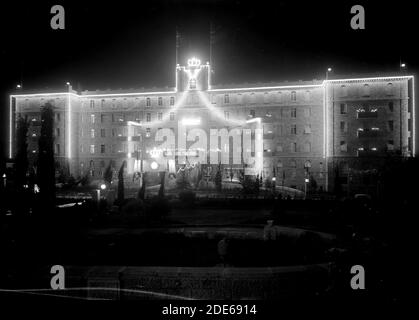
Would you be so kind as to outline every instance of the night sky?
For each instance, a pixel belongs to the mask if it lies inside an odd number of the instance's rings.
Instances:
[[[364,72],[398,71],[400,60],[408,64],[409,73],[417,72],[419,49],[414,45],[417,41],[417,12],[412,1],[398,1],[387,4],[383,1],[306,1],[143,1],[83,2],[54,0],[38,2],[21,1],[11,4],[2,3],[0,7],[1,71],[0,88],[1,115],[3,132],[0,146],[4,156],[7,138],[8,94],[22,81],[24,89],[64,88],[67,81],[71,82],[74,89],[84,90],[174,86],[175,48],[176,26],[183,38],[179,63],[184,64],[189,56],[195,55],[205,62],[209,59],[209,32],[211,21],[215,32],[215,42],[213,48],[214,84],[270,82],[274,81],[323,79],[327,67],[331,66],[337,74]],[[64,5],[66,15],[66,30],[52,30],[50,26],[50,8],[56,4]],[[354,30],[350,29],[351,5],[364,5],[366,16],[366,30]]]

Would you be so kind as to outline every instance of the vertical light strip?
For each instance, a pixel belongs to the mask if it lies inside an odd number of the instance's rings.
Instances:
[[[414,76],[412,76],[412,95],[413,99],[412,104],[412,153],[414,158],[416,154],[416,135],[415,120],[416,122],[415,113],[415,87]]]
[[[328,171],[328,140],[329,142],[328,135],[329,131],[328,124],[328,110],[327,99],[328,95],[327,90],[328,81],[326,79],[323,83],[324,89],[324,104],[323,102],[324,108],[323,112],[324,120],[323,118],[324,124],[324,134],[323,132],[324,138],[323,136],[324,142],[324,153],[325,165],[326,177],[325,186],[326,192],[328,191],[328,187],[329,183],[328,178],[329,178]]]
[[[12,99],[13,99],[11,95],[9,97],[9,157],[11,160],[12,156],[12,127],[13,123],[12,119],[13,115],[12,104]]]
[[[71,104],[71,100],[70,93],[68,93],[68,102],[67,100],[68,106],[68,125],[67,123],[68,131],[68,138],[67,142],[68,144],[67,148],[68,152],[68,159],[71,159],[72,154],[71,153],[72,135],[72,115]]]

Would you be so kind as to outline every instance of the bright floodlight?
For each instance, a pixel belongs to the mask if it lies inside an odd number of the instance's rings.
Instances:
[[[106,185],[105,184],[101,184],[100,188],[103,190],[107,189],[106,188]]]
[[[402,68],[405,68],[406,66],[405,62],[404,64],[403,62],[401,65]]]
[[[188,66],[191,67],[196,67],[200,66],[201,62],[200,60],[195,57],[190,58],[192,59],[188,59]]]
[[[309,181],[309,179],[307,178],[305,178],[305,182],[308,183]]]
[[[329,67],[327,70],[329,72],[333,71],[331,70],[333,69]]]
[[[259,117],[255,118],[253,118],[246,121],[246,123],[260,122],[259,123],[261,122],[261,118]]]
[[[201,123],[201,119],[199,118],[183,118],[181,121],[182,125],[199,125]]]
[[[21,85],[19,84],[17,84],[16,88],[20,89],[21,87]]]
[[[127,121],[127,125],[140,126],[142,125],[138,122],[134,121]]]
[[[66,82],[66,85],[69,86],[70,84],[70,82]]]
[[[151,169],[156,170],[158,167],[158,163],[155,161],[153,161],[150,165]]]

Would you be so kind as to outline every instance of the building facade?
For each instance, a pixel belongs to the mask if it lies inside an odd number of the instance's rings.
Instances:
[[[70,85],[60,92],[10,94],[10,139],[9,152],[11,159],[15,153],[16,120],[26,116],[29,122],[28,147],[31,163],[36,163],[40,130],[40,109],[47,103],[52,105],[54,112],[55,157],[58,163],[68,168],[74,177],[88,175],[100,180],[109,163],[117,169],[125,161],[128,176],[140,171],[176,171],[186,164],[199,164],[207,167],[222,166],[224,178],[237,179],[241,172],[258,175],[279,185],[303,189],[313,182],[318,189],[330,191],[339,175],[343,185],[348,185],[352,175],[370,169],[390,156],[405,157],[415,156],[415,122],[414,77],[406,75],[331,79],[322,81],[304,81],[252,86],[218,86],[211,83],[210,64],[201,64],[198,59],[191,58],[186,66],[176,66],[176,86],[170,89],[119,91],[73,91]],[[173,132],[173,138],[163,134],[161,128]],[[227,140],[220,137],[223,129],[228,133]],[[245,132],[249,132],[250,144],[245,143]],[[243,154],[254,158],[246,164]],[[219,135],[212,140],[214,132]]]

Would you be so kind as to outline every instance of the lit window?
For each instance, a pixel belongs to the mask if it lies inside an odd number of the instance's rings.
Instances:
[[[151,113],[147,113],[146,116],[146,121],[149,122],[151,121]]]
[[[90,153],[93,154],[95,153],[95,145],[90,145]]]
[[[103,144],[101,144],[101,152],[102,154],[105,153],[105,145]]]
[[[90,108],[94,108],[95,104],[95,101],[94,100],[90,100]]]
[[[368,84],[364,84],[362,94],[364,96],[369,96],[370,94],[370,88]]]
[[[101,137],[106,137],[106,129],[102,128],[101,131]]]
[[[158,120],[161,121],[163,120],[163,114],[162,113],[158,113]]]
[[[170,112],[170,121],[174,121],[175,119],[175,113],[174,112]]]
[[[95,115],[93,114],[92,113],[90,119],[91,117],[91,122],[92,124],[95,123]]]
[[[390,96],[393,95],[393,85],[392,83],[388,83],[386,87],[386,95]]]
[[[310,125],[306,125],[304,131],[305,134],[310,134],[311,132],[311,125],[309,124]]]
[[[150,128],[146,128],[146,136],[148,139],[151,135],[151,129]]]
[[[189,84],[189,89],[192,90],[196,89],[196,79],[192,78],[194,79],[190,79]]]
[[[170,97],[170,104],[172,107],[175,103],[175,98],[174,97]]]
[[[162,97],[158,97],[158,105],[161,106],[163,105],[163,102]]]
[[[105,100],[103,98],[101,101],[101,108],[103,108],[105,104]]]
[[[91,129],[91,138],[94,138],[95,136],[95,129]]]

